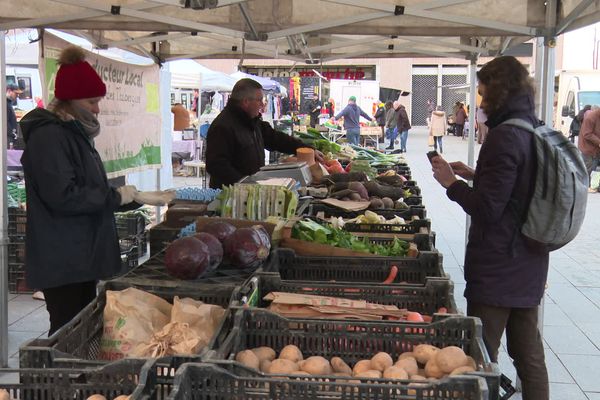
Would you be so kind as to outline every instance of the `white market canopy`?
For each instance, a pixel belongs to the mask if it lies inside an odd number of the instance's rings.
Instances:
[[[230,92],[237,80],[226,74],[212,70],[192,60],[177,60],[168,63],[171,76],[171,87],[199,89],[205,91],[211,91]]]
[[[428,0],[386,0],[370,1],[348,0],[51,0],[21,0],[17,8],[11,0],[1,0],[0,27],[4,30],[25,27],[54,28],[75,33],[91,41],[99,48],[123,48],[162,62],[177,59],[228,58],[241,59],[245,57],[287,59],[299,62],[317,63],[341,58],[434,56],[468,58],[471,54],[497,55],[534,37],[545,37],[550,40],[562,32],[584,26],[600,20],[600,4],[592,0]],[[186,6],[205,9],[183,8]]]

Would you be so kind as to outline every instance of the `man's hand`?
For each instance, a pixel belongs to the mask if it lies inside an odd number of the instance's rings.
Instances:
[[[473,180],[475,171],[470,167],[463,163],[464,162],[456,161],[458,162],[453,162],[449,164],[455,174],[467,180]]]
[[[433,173],[434,178],[445,188],[447,188],[455,182],[457,181],[452,168],[441,156],[434,156],[431,161]]]
[[[315,153],[315,161],[319,163],[324,163],[325,161],[323,153],[318,150],[315,150],[314,155]]]

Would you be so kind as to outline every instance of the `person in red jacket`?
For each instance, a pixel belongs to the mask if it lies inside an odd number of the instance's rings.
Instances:
[[[501,338],[506,330],[507,348],[522,382],[523,400],[548,400],[549,386],[542,339],[538,327],[538,307],[543,296],[549,267],[549,253],[546,246],[534,244],[521,233],[518,216],[532,197],[537,164],[534,137],[530,132],[502,122],[514,118],[521,119],[535,126],[541,125],[535,113],[533,84],[526,68],[513,56],[497,57],[485,65],[477,74],[482,101],[481,106],[488,117],[486,124],[490,129],[480,151],[475,171],[461,162],[447,163],[440,155],[432,158],[433,176],[446,190],[447,196],[461,206],[471,217],[471,221],[464,263],[466,286],[464,294],[467,300],[467,314],[481,319],[483,327],[483,340],[493,362],[497,362]],[[472,187],[454,175],[473,181]]]

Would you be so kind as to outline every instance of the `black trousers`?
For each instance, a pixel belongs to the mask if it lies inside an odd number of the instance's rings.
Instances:
[[[522,383],[522,400],[549,400],[549,384],[542,340],[537,326],[538,320],[538,308],[514,308],[498,307],[468,302],[467,307],[467,315],[481,318],[483,328],[483,340],[493,362],[497,362],[499,349],[504,329],[506,333],[508,354],[513,360],[518,375]]]
[[[47,310],[50,315],[50,328],[48,336],[50,336],[59,329],[70,321],[87,305],[96,298],[96,281],[88,281],[90,282],[75,283],[47,289],[43,289]]]

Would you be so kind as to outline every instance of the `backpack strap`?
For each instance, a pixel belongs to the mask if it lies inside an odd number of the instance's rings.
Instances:
[[[502,122],[501,125],[510,125],[518,127],[533,133],[535,132],[535,129],[532,124],[522,119],[518,118],[511,118],[513,119],[509,119]]]
[[[515,248],[516,240],[520,231],[526,220],[525,210],[525,206],[524,206],[511,196],[508,204],[508,208],[517,224],[513,233],[510,246],[511,250],[511,255],[514,259],[516,255]],[[535,134],[535,129],[531,123],[519,118],[512,118],[502,122],[501,125],[511,125],[525,130]]]

